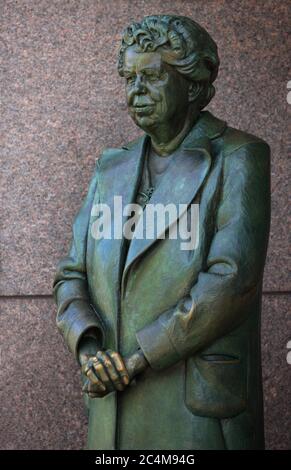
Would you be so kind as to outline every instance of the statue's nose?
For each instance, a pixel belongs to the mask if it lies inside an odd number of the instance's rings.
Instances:
[[[136,94],[137,93],[144,93],[146,91],[146,87],[142,76],[137,74],[136,77],[135,82],[135,86],[134,86]]]

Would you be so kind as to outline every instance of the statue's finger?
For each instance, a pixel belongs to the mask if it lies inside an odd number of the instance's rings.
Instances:
[[[88,395],[90,398],[98,398],[103,397],[103,395],[101,396],[97,393],[95,393],[89,392]]]
[[[92,366],[92,368],[88,370],[86,376],[90,379],[91,383],[95,385],[100,391],[104,391],[106,390],[106,386],[105,386],[100,378],[97,373],[95,369]]]
[[[105,388],[105,390],[101,390],[98,386],[90,382],[88,386],[88,396],[91,398],[100,398],[105,396],[108,392]]]
[[[130,380],[128,372],[126,368],[123,360],[119,353],[115,352],[116,351],[107,350],[106,352],[113,362],[116,370],[120,376],[121,379],[124,384],[127,385],[129,384]]]
[[[113,384],[109,373],[100,354],[97,353],[95,360],[93,361],[93,365],[98,377],[100,377],[101,380],[105,386],[109,389],[114,390],[114,384]]]
[[[82,373],[86,376],[89,370],[92,369],[93,363],[93,358],[91,355],[91,358],[90,356],[86,362],[85,361],[81,368]]]
[[[106,375],[110,385],[113,389],[118,389],[116,390],[123,391],[124,389],[124,385],[122,380],[119,374],[116,369],[114,364],[111,359],[106,353],[102,351],[98,351],[96,355],[103,367],[102,369],[102,373]],[[100,369],[99,367],[98,372]]]
[[[82,391],[84,393],[88,393],[88,386],[90,382],[89,379],[86,379],[85,383],[83,384]]]

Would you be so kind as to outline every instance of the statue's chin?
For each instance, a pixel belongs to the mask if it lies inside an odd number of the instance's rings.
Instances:
[[[138,126],[144,130],[146,131],[148,129],[155,125],[156,120],[155,120],[153,116],[139,115],[134,114],[133,119],[137,126]]]

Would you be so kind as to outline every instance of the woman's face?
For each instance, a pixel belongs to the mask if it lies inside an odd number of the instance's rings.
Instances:
[[[123,73],[126,80],[126,95],[129,113],[136,124],[144,130],[147,131],[160,125],[171,125],[172,117],[184,119],[186,115],[189,104],[188,94],[189,86],[189,82],[175,70],[175,68],[163,62],[160,52],[138,52],[134,45],[125,50]]]

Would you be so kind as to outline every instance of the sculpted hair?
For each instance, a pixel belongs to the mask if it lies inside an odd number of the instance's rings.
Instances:
[[[177,71],[190,81],[195,82],[202,82],[204,86],[204,90],[203,95],[200,99],[200,109],[204,108],[211,100],[216,92],[213,83],[217,76],[219,65],[219,60],[216,44],[206,30],[189,18],[181,16],[167,15],[154,15],[145,17],[140,23],[135,22],[128,26],[124,32],[118,58],[118,72],[123,77],[123,66],[125,50],[130,46],[134,45],[142,52],[153,52],[158,50],[161,54],[164,62],[176,68]]]

